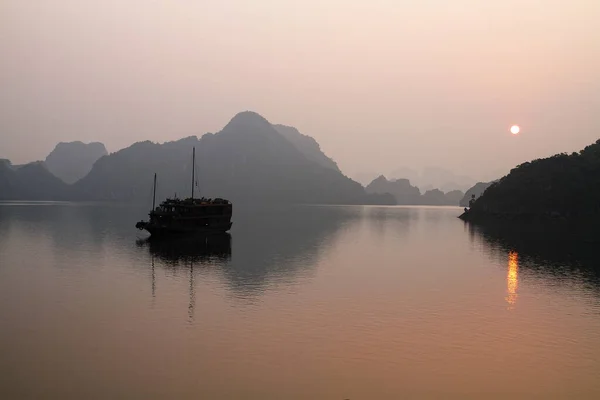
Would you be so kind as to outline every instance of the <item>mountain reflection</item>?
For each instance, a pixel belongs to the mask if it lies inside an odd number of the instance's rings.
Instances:
[[[349,223],[357,221],[362,217],[362,208],[346,207],[290,206],[258,206],[247,209],[238,206],[232,231],[233,240],[232,261],[222,265],[222,274],[230,289],[237,297],[250,298],[261,294],[266,290],[280,284],[289,284],[295,280],[309,277],[313,275],[319,258],[328,251],[339,231]]]
[[[234,226],[231,234],[215,235],[187,240],[156,240],[146,239],[136,241],[139,248],[146,248],[156,261],[156,267],[185,269],[190,268],[202,269],[209,265],[226,284],[236,297],[248,299],[260,295],[273,286],[283,283],[289,283],[301,277],[305,278],[313,273],[318,259],[329,247],[338,232],[346,223],[359,220],[362,216],[359,208],[347,207],[274,206],[270,207],[255,207],[248,211],[239,206],[236,212]]]

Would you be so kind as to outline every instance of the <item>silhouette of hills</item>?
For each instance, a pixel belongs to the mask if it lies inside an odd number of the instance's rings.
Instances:
[[[397,168],[388,175],[394,179],[407,179],[411,182],[423,192],[425,192],[436,188],[444,192],[459,190],[463,192],[475,184],[475,180],[467,176],[459,175],[442,167],[426,167],[419,171],[415,169],[406,167]]]
[[[427,190],[421,197],[420,201],[421,199],[422,204],[429,205],[443,205],[446,201],[445,197],[444,192],[438,189]]]
[[[582,232],[584,226],[590,226],[600,220],[600,140],[577,153],[568,154],[564,153],[522,164],[511,170],[509,174],[490,186],[473,204],[469,211],[460,217],[470,221],[481,221],[489,219],[503,219],[521,221],[532,221],[551,220],[568,223],[575,230]]]
[[[14,166],[7,160],[0,160],[0,200],[65,200],[70,197],[71,191],[69,186],[48,171],[43,162],[36,162],[20,166]]]
[[[459,205],[460,201],[464,197],[464,193],[462,191],[458,190],[453,190],[446,192],[444,195],[444,201],[449,205]]]
[[[420,191],[417,187],[411,186],[409,179],[400,179],[393,181],[388,181],[385,176],[381,175],[373,180],[366,188],[367,193],[380,194],[388,193],[393,195],[398,205],[409,205],[420,204],[420,199],[421,195]]]
[[[196,147],[195,195],[209,197],[223,197],[235,202],[354,204],[395,204],[393,197],[388,194],[367,194],[362,186],[341,173],[334,162],[320,151],[319,145],[313,139],[299,133],[295,128],[279,126],[279,131],[259,114],[247,111],[238,114],[217,134],[208,133],[199,138],[193,136],[170,142],[159,144],[148,141],[136,143],[129,147],[98,159],[86,176],[69,186],[51,179],[48,171],[38,166],[32,173],[42,185],[36,188],[30,188],[35,180],[22,180],[13,168],[4,167],[0,189],[8,198],[37,199],[106,200],[148,203],[151,198],[153,174],[158,173],[157,200],[175,196],[186,197],[192,193],[192,148]],[[50,159],[60,158],[58,150]],[[56,147],[63,150],[64,144]]]
[[[423,195],[418,188],[412,185],[408,179],[388,180],[385,176],[381,175],[370,183],[365,189],[368,193],[379,194],[390,193],[395,199],[397,204],[402,205],[458,205],[460,200],[464,196],[461,191],[456,190],[445,193],[438,189],[427,190]]]
[[[56,145],[54,149],[46,158],[45,163],[47,168],[51,173],[65,182],[71,184],[86,176],[91,170],[93,165],[99,158],[108,154],[104,144],[97,142],[86,144],[79,141],[66,143],[62,142]]]

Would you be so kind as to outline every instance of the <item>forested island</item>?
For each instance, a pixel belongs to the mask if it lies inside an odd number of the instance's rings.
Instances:
[[[511,170],[509,174],[489,186],[480,197],[473,196],[470,206],[459,218],[473,222],[498,221],[534,222],[555,222],[582,228],[593,226],[600,220],[600,139],[580,151],[571,154],[563,153],[546,158],[524,163]]]

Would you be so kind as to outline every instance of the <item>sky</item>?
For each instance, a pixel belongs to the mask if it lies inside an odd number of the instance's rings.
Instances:
[[[21,163],[45,158],[58,141],[102,141],[111,153],[143,139],[161,142],[220,130],[237,112],[252,109],[272,122],[294,126],[317,140],[326,153],[337,161],[344,174],[384,173],[403,167],[439,166],[483,181],[522,162],[556,153],[577,151],[600,137],[600,0],[301,0],[163,0],[1,0],[0,5],[0,157]],[[514,137],[508,130],[513,123],[521,126],[521,133]]]

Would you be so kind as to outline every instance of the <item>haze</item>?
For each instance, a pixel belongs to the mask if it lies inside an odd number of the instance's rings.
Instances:
[[[441,166],[483,181],[528,159],[578,150],[598,139],[600,128],[600,38],[600,1],[512,0],[328,1],[222,0],[218,1],[80,0],[3,0],[0,6],[0,157],[19,163],[44,158],[58,141],[102,141],[111,152],[141,140],[164,141],[220,130],[237,111],[254,110],[273,123],[289,124],[314,137],[348,176],[368,171],[385,173],[401,167]],[[515,137],[508,130],[513,123],[521,126],[521,134]]]

